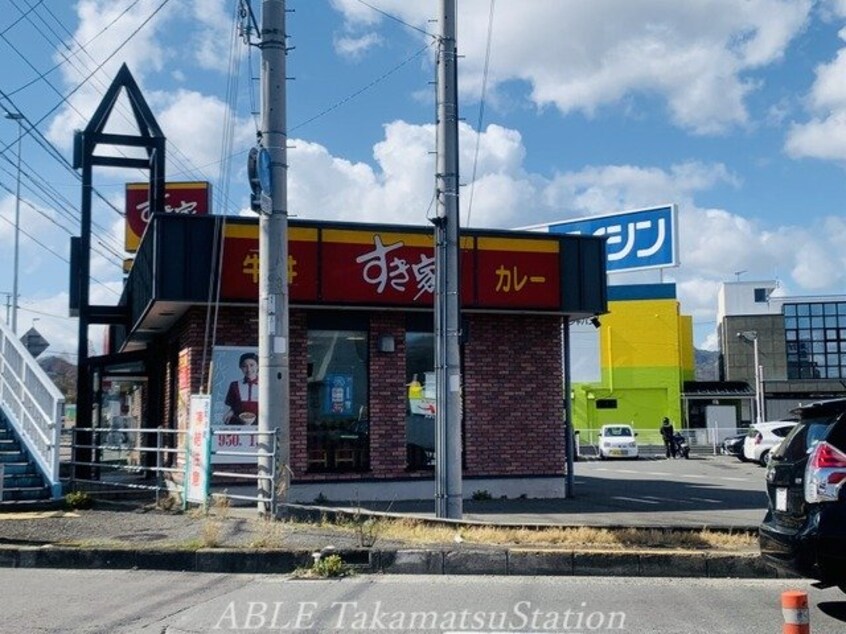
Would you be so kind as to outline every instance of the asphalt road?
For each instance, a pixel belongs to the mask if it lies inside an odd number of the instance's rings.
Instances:
[[[464,501],[464,519],[510,524],[548,524],[597,526],[714,527],[757,528],[766,511],[765,470],[756,464],[743,463],[731,456],[710,456],[685,459],[594,460],[577,462],[574,466],[574,495],[572,499],[545,499]],[[364,503],[367,508],[422,515],[433,515],[433,504],[429,502],[398,502],[390,504]],[[473,483],[469,480],[464,483],[465,488],[472,489]]]
[[[334,632],[461,632],[620,631],[647,634],[729,633],[770,634],[781,630],[782,622],[779,600],[782,590],[796,588],[809,592],[811,629],[816,634],[834,634],[846,631],[846,596],[834,589],[818,590],[803,581],[764,581],[582,577],[578,578],[369,576],[335,580],[296,580],[274,575],[267,576],[96,570],[84,571],[24,569],[0,569],[0,584],[3,594],[3,632],[163,632],[174,634],[217,631]]]

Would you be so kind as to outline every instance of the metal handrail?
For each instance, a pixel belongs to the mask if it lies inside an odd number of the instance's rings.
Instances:
[[[9,422],[38,466],[51,487],[51,494],[54,499],[60,497],[62,489],[59,474],[59,456],[60,438],[65,401],[64,396],[14,333],[4,324],[0,322],[0,406]]]
[[[108,484],[118,487],[155,491],[158,500],[159,493],[169,491],[184,495],[184,483],[179,481],[179,475],[184,475],[184,468],[179,466],[165,466],[166,459],[173,454],[177,454],[177,465],[185,450],[166,446],[161,442],[168,436],[184,436],[187,431],[178,429],[131,427],[88,427],[63,430],[72,437],[71,443],[74,447],[95,450],[105,450],[141,454],[155,454],[155,466],[123,463],[70,461],[66,464],[106,469],[109,473],[122,472],[128,474],[148,473],[155,476],[155,484],[146,484],[86,479],[74,479],[76,483]],[[211,469],[211,476],[233,480],[251,480],[256,482],[275,481],[279,434],[274,431],[242,430],[212,431],[216,435],[270,436],[269,441],[259,441],[269,445],[273,468],[270,475],[247,472],[236,472]],[[96,434],[106,435],[112,433],[155,434],[155,446],[130,444],[99,443]],[[269,500],[258,495],[235,494],[225,490],[211,494],[217,497],[224,497],[234,500],[264,502]],[[258,458],[260,452],[237,452],[212,449],[212,455]],[[92,440],[85,443],[76,442],[77,432],[92,432]],[[276,489],[271,486],[271,509],[276,509]],[[165,483],[165,477],[170,475],[177,476]]]

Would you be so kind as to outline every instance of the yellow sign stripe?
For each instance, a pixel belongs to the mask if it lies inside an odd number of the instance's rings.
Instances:
[[[209,183],[205,182],[167,182],[165,185],[166,190],[171,188],[190,189],[206,189],[209,187]],[[138,190],[147,189],[149,185],[148,183],[126,183],[126,188],[130,190]]]
[[[323,233],[323,241],[341,243],[374,245],[374,235],[379,236],[383,244],[388,245],[403,242],[405,246],[424,247],[433,247],[433,236],[429,234],[403,233],[391,232],[331,229],[325,229]]]
[[[227,224],[225,230],[225,237],[230,238],[236,238],[253,239],[258,240],[259,236],[259,225]],[[289,227],[288,232],[288,241],[311,242],[316,242],[318,238],[318,231],[314,228]]]
[[[556,239],[532,239],[510,238],[488,237],[479,237],[477,240],[477,249],[485,251],[515,251],[526,252],[559,253],[559,241]]]

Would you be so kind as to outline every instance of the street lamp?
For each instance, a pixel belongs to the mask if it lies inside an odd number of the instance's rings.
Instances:
[[[18,286],[19,270],[19,237],[20,211],[21,161],[21,145],[23,134],[23,126],[22,121],[24,118],[21,113],[5,111],[4,116],[7,119],[16,121],[18,125],[17,154],[16,200],[14,230],[14,254],[13,277],[12,302],[12,319],[11,328],[13,333],[17,333]]]
[[[743,331],[737,333],[737,337],[745,341],[753,343],[753,350],[755,374],[755,392],[756,414],[756,422],[763,422],[764,403],[764,399],[762,379],[762,368],[760,364],[758,341],[758,333],[755,331]]]

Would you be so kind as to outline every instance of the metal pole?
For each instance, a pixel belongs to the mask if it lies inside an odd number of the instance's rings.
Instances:
[[[758,355],[758,333],[756,332],[752,341],[752,350],[755,357],[755,396],[756,406],[758,411],[755,419],[760,423],[764,421],[764,402],[763,385],[761,381],[761,361]]]
[[[437,177],[438,209],[436,223],[436,254],[437,286],[435,303],[437,408],[436,413],[436,516],[457,519],[462,517],[462,494],[461,381],[460,364],[459,219],[457,63],[456,40],[456,11],[455,0],[440,0],[439,24],[440,30],[437,77]]]
[[[12,318],[11,327],[13,332],[17,335],[17,324],[19,269],[20,202],[21,198],[20,192],[21,184],[21,148],[23,133],[23,115],[19,113],[5,112],[5,118],[16,121],[18,125],[17,156],[16,197],[14,232],[14,250],[12,304]]]
[[[562,338],[564,373],[564,408],[565,430],[566,471],[565,492],[565,499],[573,498],[574,476],[573,471],[574,467],[575,439],[572,418],[570,364],[570,325],[569,316],[564,317]]]
[[[270,197],[270,208],[262,210],[260,218],[259,339],[259,366],[258,463],[258,476],[276,476],[286,482],[275,482],[262,477],[257,481],[259,515],[268,516],[273,513],[274,499],[273,489],[282,494],[275,500],[285,505],[290,461],[289,380],[289,331],[287,213],[286,48],[285,21],[286,9],[284,0],[264,0],[262,6],[261,48],[262,62],[261,147],[269,153],[271,190],[264,193]],[[277,429],[280,439],[278,447],[280,468],[274,472],[274,453],[273,440]]]

